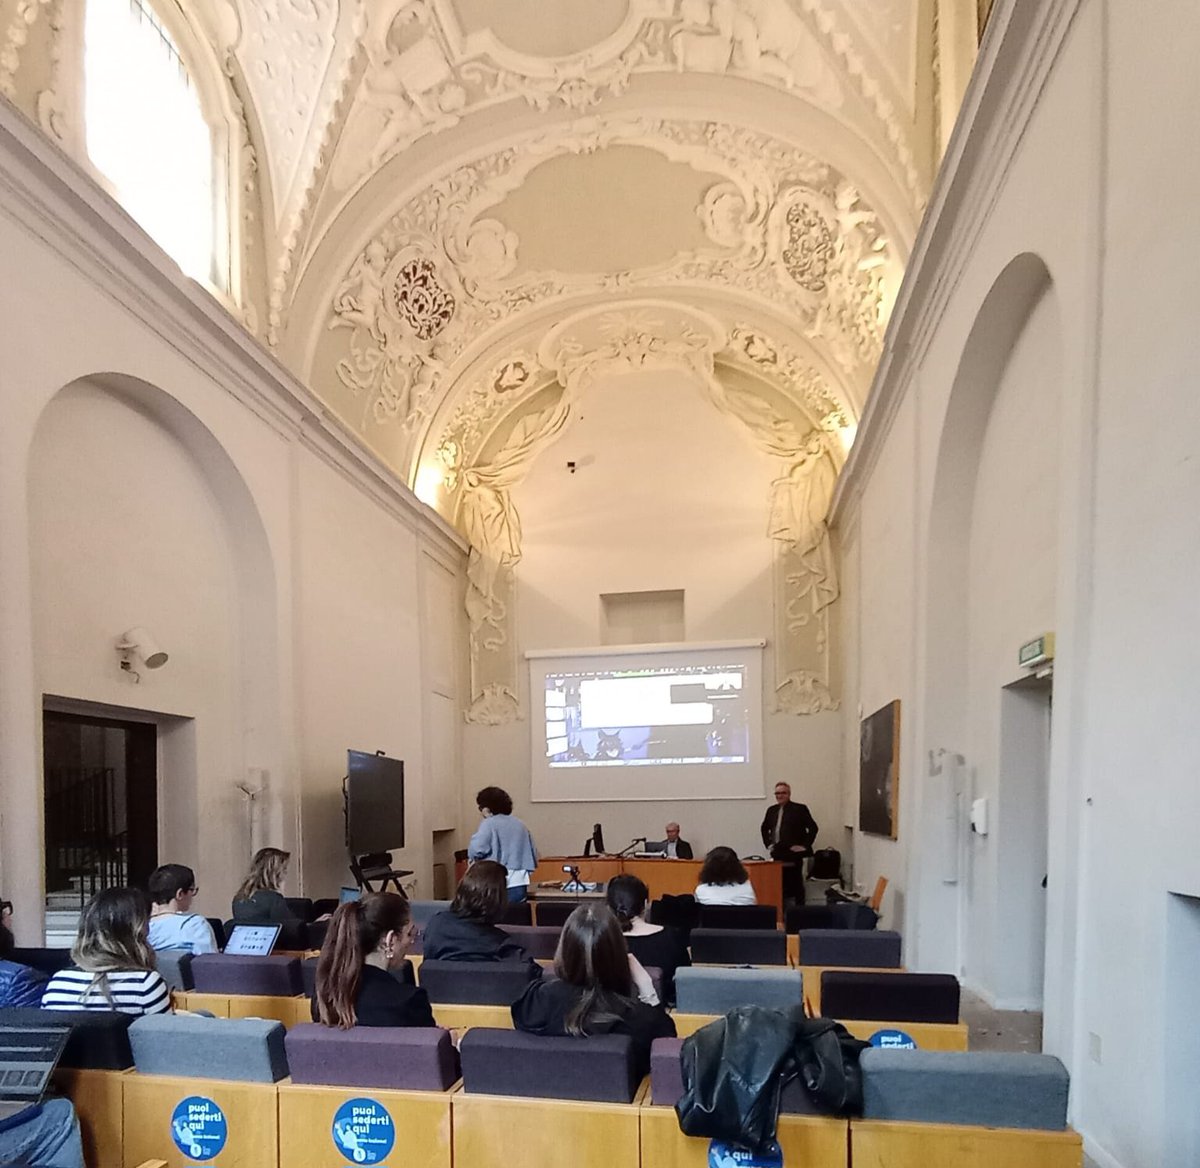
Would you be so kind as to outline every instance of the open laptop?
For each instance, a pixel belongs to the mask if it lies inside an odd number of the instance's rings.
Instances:
[[[271,925],[236,924],[232,927],[223,953],[227,954],[267,956],[271,953],[281,932],[281,926],[277,924]]]
[[[0,1026],[0,1122],[42,1101],[49,1085],[52,1073],[70,1036],[70,1027],[49,1025],[20,1027]]]
[[[352,901],[356,901],[361,899],[362,893],[361,889],[357,887],[344,886],[340,888],[339,897],[339,904],[343,904]]]

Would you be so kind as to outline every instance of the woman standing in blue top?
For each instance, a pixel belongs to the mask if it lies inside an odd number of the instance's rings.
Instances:
[[[503,864],[507,871],[506,881],[509,903],[517,903],[527,899],[527,890],[531,875],[538,863],[538,854],[530,832],[523,822],[512,815],[513,801],[503,789],[492,786],[480,790],[477,795],[477,807],[484,818],[468,844],[468,859],[472,861],[487,859]]]

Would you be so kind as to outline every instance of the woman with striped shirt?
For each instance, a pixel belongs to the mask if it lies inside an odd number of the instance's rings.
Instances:
[[[85,908],[80,921],[78,937],[71,953],[76,966],[58,972],[52,977],[42,997],[43,1010],[107,1010],[140,1015],[167,1012],[171,1007],[169,989],[155,968],[155,957],[147,939],[149,914],[143,893],[133,888],[115,888],[99,892]]]

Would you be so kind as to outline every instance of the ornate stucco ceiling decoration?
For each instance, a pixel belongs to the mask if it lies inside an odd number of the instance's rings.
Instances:
[[[894,175],[915,224],[928,182],[920,164],[919,131],[909,112],[909,100],[893,79],[897,67],[884,65],[859,28],[833,0],[573,0],[548,6],[524,0],[501,4],[483,0],[370,0],[363,6],[363,36],[352,67],[328,69],[334,91],[324,101],[333,114],[322,130],[316,169],[290,216],[272,280],[269,338],[280,339],[299,277],[330,225],[353,208],[356,195],[395,158],[406,155],[418,142],[446,143],[432,155],[452,158],[482,119],[507,105],[557,115],[596,112],[634,97],[641,79],[705,79],[717,108],[722,83],[751,83],[805,107],[822,110],[876,151]],[[880,0],[892,25],[900,0]],[[901,51],[889,42],[891,57]]]
[[[857,189],[829,165],[761,133],[707,121],[591,118],[535,136],[455,168],[410,199],[369,239],[339,279],[305,367],[313,383],[380,453],[402,469],[425,422],[459,391],[462,374],[476,355],[520,330],[521,316],[556,302],[663,292],[724,297],[735,314],[788,318],[826,364],[847,401],[856,402],[873,369],[903,260]],[[589,167],[602,179],[613,152],[662,162],[654,183],[620,226],[634,254],[652,262],[619,271],[604,262],[606,237],[563,255],[580,262],[543,270],[521,261],[522,239],[512,227],[529,223],[536,208],[541,239],[596,237],[592,205],[610,198],[611,183],[589,180]],[[538,174],[576,167],[575,196],[546,205],[537,193]],[[530,254],[561,254],[535,245]]]

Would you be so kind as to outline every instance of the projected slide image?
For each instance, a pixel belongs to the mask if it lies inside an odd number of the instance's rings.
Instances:
[[[680,764],[744,764],[749,758],[749,713],[745,689],[746,667],[741,665],[697,665],[587,673],[547,674],[545,684],[546,754],[551,768]]]

